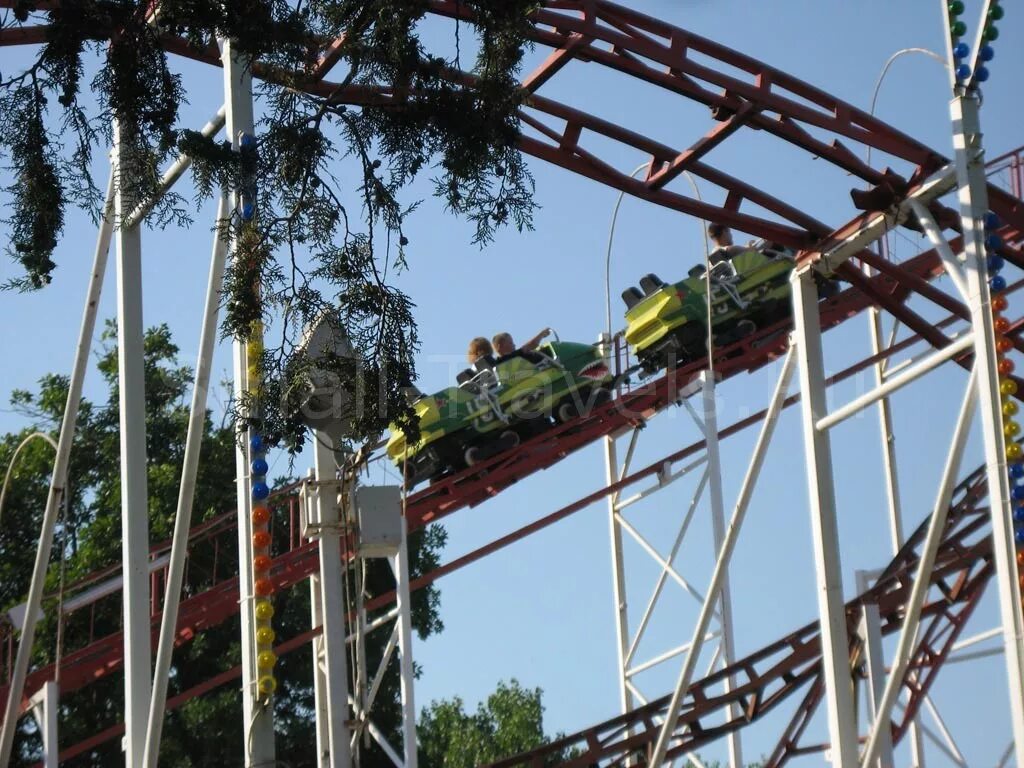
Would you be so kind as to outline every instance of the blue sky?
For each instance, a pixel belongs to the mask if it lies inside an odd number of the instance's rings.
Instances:
[[[414,649],[424,673],[415,690],[419,704],[458,694],[472,705],[509,677],[544,688],[548,730],[572,731],[617,713],[607,510],[601,502],[440,582],[446,631]],[[468,337],[508,330],[521,339],[551,325],[565,338],[592,341],[604,324],[604,256],[615,191],[531,159],[539,207],[531,233],[502,232],[485,251],[470,244],[471,230],[427,201],[408,225],[410,269],[397,279],[416,303],[422,347],[418,362],[423,390],[445,387],[459,368]],[[884,61],[898,49],[917,46],[943,52],[940,3],[929,0],[792,0],[780,4],[751,0],[636,0],[631,6],[751,55],[865,109]],[[732,575],[737,651],[743,656],[817,617],[799,414],[791,408],[781,422],[736,553]],[[44,372],[69,370],[96,234],[87,216],[70,214],[53,285],[39,294],[6,294],[0,304],[5,365],[0,394],[31,386]],[[854,569],[879,568],[890,559],[876,416],[872,411],[840,427],[833,438],[846,594],[853,595]],[[186,363],[194,364],[210,249],[213,205],[204,206],[193,229],[143,233],[146,323],[169,323]],[[921,522],[932,500],[967,375],[959,369],[944,369],[894,398],[897,448],[907,531]],[[706,110],[590,64],[572,64],[540,92],[677,146],[686,146],[713,125]],[[603,454],[595,445],[447,522],[450,559],[603,486]],[[847,191],[854,184],[842,172],[754,135],[738,136],[712,155],[711,163],[836,226],[853,216]],[[647,271],[675,280],[703,255],[700,222],[627,197],[620,211],[612,265],[612,297]],[[972,765],[994,765],[1009,738],[1002,658],[946,668],[937,684],[935,700]],[[879,94],[877,115],[946,155],[951,155],[947,80],[939,64],[923,56],[907,56],[894,65]],[[1024,144],[1017,72],[1024,71],[1024,23],[1008,3],[982,114],[990,156]],[[666,552],[696,483],[686,478],[630,509],[629,520]],[[765,406],[778,369],[776,365],[720,387],[720,424],[727,424]],[[635,468],[699,439],[682,408],[658,416],[641,437]],[[651,625],[649,656],[687,641],[699,607],[669,587],[665,609]],[[683,573],[702,592],[711,574],[711,537],[706,496],[678,560]],[[183,113],[186,124],[199,126],[220,106],[219,73],[180,61],[191,103]],[[862,316],[826,336],[826,366],[833,372],[868,354],[867,320]],[[751,430],[723,444],[726,510],[730,512],[756,435]],[[657,573],[636,547],[626,544],[630,614],[635,625]],[[794,701],[743,734],[748,758],[770,751]],[[641,678],[651,697],[668,691],[682,661],[677,658]],[[601,157],[627,172],[648,158],[616,149]],[[892,238],[895,259],[908,258],[921,248],[916,236]],[[978,631],[992,627],[994,585],[972,627]],[[871,384],[865,377],[831,393],[841,403]],[[230,370],[230,347],[220,345],[214,372],[225,378]],[[112,270],[103,296],[102,317],[115,314]],[[1,50],[0,69],[6,73],[21,59],[18,51]],[[23,425],[14,414],[0,411],[0,428]],[[964,466],[978,465],[982,453],[974,440]],[[16,274],[13,262],[0,262],[0,280]],[[820,713],[809,738],[826,738]],[[91,373],[86,393],[101,393],[98,377]],[[716,745],[703,752],[721,758],[725,747]],[[964,16],[973,28],[978,2]]]

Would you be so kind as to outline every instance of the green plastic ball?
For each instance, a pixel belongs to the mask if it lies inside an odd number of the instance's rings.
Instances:
[[[1004,16],[1004,10],[1001,6],[997,4],[993,4],[990,8],[988,12],[988,16],[990,20],[996,21],[1001,20]]]
[[[965,9],[964,3],[960,0],[952,0],[948,5],[949,13],[954,16],[957,16],[963,13]]]
[[[999,34],[999,29],[990,23],[984,30],[984,38],[988,41],[994,41],[998,38]]]
[[[967,31],[967,27],[965,23],[961,21],[957,21],[951,25],[951,32],[954,37],[960,37],[964,35]]]

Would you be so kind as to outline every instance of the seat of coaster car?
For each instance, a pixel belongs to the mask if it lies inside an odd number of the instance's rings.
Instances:
[[[498,381],[493,371],[496,363],[492,355],[484,355],[477,359],[470,368],[465,369],[456,376],[457,383],[462,388],[475,392],[479,392],[481,386],[490,386]]]
[[[652,273],[649,273],[641,278],[639,282],[641,288],[645,296],[649,296],[656,292],[665,285],[665,282],[656,275]]]

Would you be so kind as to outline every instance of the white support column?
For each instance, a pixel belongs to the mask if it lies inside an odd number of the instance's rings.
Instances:
[[[327,705],[327,681],[325,667],[323,660],[323,633],[313,637],[310,644],[313,661],[314,693],[314,709],[316,740],[316,767],[321,768],[328,768],[331,754],[329,729],[330,717]],[[321,581],[318,573],[314,573],[309,580],[311,608],[311,629],[321,627],[323,623]]]
[[[613,494],[607,497],[612,575],[613,602],[615,613],[616,645],[617,666],[616,673],[621,713],[626,713],[634,707],[633,697],[627,685],[627,661],[629,646],[628,607],[627,603],[621,527],[617,513],[617,504],[618,494]],[[606,474],[606,483],[610,485],[618,480],[618,470],[617,447],[615,437],[608,436],[603,438]]]
[[[240,610],[243,698],[243,743],[245,768],[261,768],[275,764],[275,751],[272,707],[268,707],[259,697],[257,686],[259,675],[256,667],[253,554],[251,514],[252,506],[250,487],[250,430],[245,433],[242,444],[236,447],[236,471],[239,553]],[[239,150],[241,134],[253,135],[254,125],[251,74],[245,60],[234,54],[232,41],[225,40],[222,49],[226,113],[225,120],[227,135],[235,150]],[[249,388],[246,346],[236,339],[233,343],[233,363],[234,395],[237,403]],[[237,194],[231,203],[238,203]]]
[[[118,225],[115,233],[117,266],[117,317],[122,533],[125,694],[125,763],[131,768],[143,765],[150,695],[151,672],[149,546],[144,350],[144,328],[142,300],[141,234],[138,226],[129,229]],[[127,165],[121,127],[115,122],[115,150],[117,158],[117,179],[115,185],[115,220],[119,223],[129,215],[138,201],[129,199],[122,180],[134,170]]]
[[[714,548],[717,553],[722,550],[725,533],[724,507],[714,379],[712,371],[704,371],[701,375],[703,414],[703,427],[705,435]],[[722,633],[721,646],[724,666],[728,667],[735,659],[731,599],[728,570],[728,560],[726,560],[721,578],[719,611]],[[741,739],[739,730],[733,730],[728,736],[730,768],[743,768]],[[729,676],[724,682],[724,689],[727,693],[735,687],[736,682],[734,676]],[[736,706],[732,703],[728,709],[728,717],[736,715]]]
[[[801,409],[805,437],[806,469],[810,499],[812,534],[815,557],[826,700],[832,763],[838,768],[851,768],[858,764],[858,745],[849,658],[849,644],[846,624],[829,433],[816,429],[817,422],[827,414],[824,367],[817,291],[812,271],[806,270],[792,275],[795,334],[800,373]]]
[[[860,626],[860,632],[865,651],[865,664],[867,671],[866,690],[868,722],[873,722],[877,716],[881,703],[885,685],[885,662],[882,644],[881,621],[878,606],[873,604],[865,604]],[[882,728],[879,733],[880,744],[878,760],[872,768],[894,768],[891,732],[890,728]],[[866,571],[856,571],[858,593],[864,593],[871,586]]]
[[[70,453],[76,428],[83,383],[88,364],[113,230],[113,198],[114,178],[112,170],[99,229],[77,346],[68,385],[68,390],[41,528],[29,589],[24,622],[9,686],[0,739],[0,766],[7,766],[10,761],[28,667],[31,656],[47,571],[51,555],[55,527],[64,494]]]
[[[346,661],[345,622],[346,605],[343,594],[341,550],[341,523],[339,503],[349,503],[346,496],[340,499],[332,482],[337,478],[332,439],[324,432],[314,431],[314,445],[317,487],[319,530],[320,591],[319,598],[323,631],[320,640],[323,655],[325,694],[320,704],[326,708],[327,720],[326,727],[327,743],[320,745],[329,747],[329,758],[320,764],[334,768],[349,768],[351,761],[348,727],[348,674]]]
[[[185,450],[163,609],[146,736],[144,758],[145,768],[156,768],[165,711],[169,671],[173,653],[181,591],[188,551],[188,543],[200,453],[207,413],[207,403],[214,347],[218,332],[218,318],[227,246],[220,235],[219,227],[215,227],[214,240],[194,384],[186,438]],[[219,203],[216,222],[220,222],[228,216],[229,207],[226,198],[222,196]]]
[[[960,209],[966,260],[965,269],[972,323],[976,342],[975,350],[978,379],[978,395],[986,458],[988,487],[1001,620],[1003,628],[1011,720],[1017,766],[1024,766],[1024,620],[1021,613],[1021,594],[1017,574],[1016,555],[1003,432],[1001,403],[988,280],[983,218],[988,204],[978,100],[976,95],[955,97],[951,103]]]
[[[394,572],[396,579],[396,591],[398,614],[401,683],[400,687],[403,717],[404,768],[417,768],[417,751],[416,718],[414,691],[414,673],[412,647],[411,603],[407,529],[407,521],[403,514],[402,523],[402,536],[399,551],[394,560]]]
[[[43,752],[42,768],[58,768],[59,762],[58,719],[58,701],[59,693],[57,683],[51,679],[45,683],[32,699],[32,709],[41,737]]]

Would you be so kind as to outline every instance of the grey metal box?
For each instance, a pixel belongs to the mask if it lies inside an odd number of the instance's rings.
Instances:
[[[402,538],[401,491],[400,486],[361,486],[356,489],[356,507],[359,532],[359,542],[360,554],[365,557],[390,557],[398,554]]]

